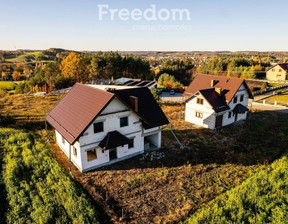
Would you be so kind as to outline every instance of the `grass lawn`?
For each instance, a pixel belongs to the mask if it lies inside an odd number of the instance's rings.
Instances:
[[[10,90],[14,90],[16,86],[16,84],[10,81],[0,81],[0,89],[3,89],[9,91]]]
[[[267,85],[271,87],[280,86],[284,84],[285,83],[272,83],[272,82]]]
[[[288,92],[286,92],[280,95],[276,95],[268,98],[266,100],[267,103],[274,104],[274,103],[276,100],[278,104],[280,104],[287,105],[288,103]]]
[[[8,96],[0,99],[0,114],[2,115],[9,114],[13,116],[16,122],[15,126],[22,126],[30,128],[31,127],[35,129],[40,129],[45,127],[44,123],[44,119],[47,114],[62,97],[62,95],[44,96],[34,96],[30,95],[16,94],[17,95]]]
[[[162,108],[169,120],[181,142],[185,145],[185,149],[181,150],[169,130],[164,126],[162,133],[162,148],[155,153],[146,153],[125,161],[97,170],[82,174],[73,166],[72,171],[77,180],[103,209],[111,221],[115,223],[154,223],[177,222],[193,214],[218,197],[238,186],[255,173],[265,169],[269,164],[281,157],[288,147],[287,133],[288,129],[288,115],[269,112],[253,113],[252,119],[243,124],[231,125],[216,131],[196,127],[184,121],[183,105],[175,104],[162,104]],[[62,97],[57,95],[40,97],[19,95],[14,95],[0,99],[0,115],[10,113],[14,118],[16,122],[12,127],[24,127],[45,138],[44,125],[44,117]],[[54,133],[52,127],[49,132],[51,148],[55,156],[65,169],[69,169],[69,162],[66,155],[53,143]]]

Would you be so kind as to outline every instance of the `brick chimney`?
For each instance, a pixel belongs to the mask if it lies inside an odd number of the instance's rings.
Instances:
[[[220,95],[221,95],[222,89],[218,87],[216,87],[215,89],[215,93],[216,92]]]
[[[215,87],[213,86],[216,84],[217,80],[213,80],[212,78],[211,83],[211,87]]]
[[[130,96],[129,99],[130,104],[132,108],[132,110],[133,108],[135,112],[138,112],[138,97],[132,96]]]

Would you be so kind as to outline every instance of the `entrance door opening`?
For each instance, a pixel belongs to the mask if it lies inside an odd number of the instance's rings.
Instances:
[[[219,115],[221,116],[217,116],[216,119],[215,128],[217,128],[222,127],[223,115]]]
[[[113,160],[117,159],[117,152],[115,147],[114,149],[110,149],[109,151],[109,155],[110,161]]]

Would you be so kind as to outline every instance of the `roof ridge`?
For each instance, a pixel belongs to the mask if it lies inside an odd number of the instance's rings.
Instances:
[[[91,86],[91,84],[86,84],[76,83],[75,86],[77,84],[78,85],[87,87],[98,91],[103,92],[114,95],[114,93],[104,90],[97,88]]]
[[[234,77],[230,77],[224,76],[214,75],[208,74],[198,73],[195,78],[199,75],[204,76],[217,77],[229,79],[233,79],[244,80],[243,78]]]

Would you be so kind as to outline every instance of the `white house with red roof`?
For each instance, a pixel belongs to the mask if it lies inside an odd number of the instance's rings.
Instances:
[[[240,120],[244,120],[247,118],[248,104],[248,99],[253,97],[244,79],[210,75],[198,74],[184,93],[183,95],[186,99],[185,114],[185,119],[186,121],[206,128],[215,129],[232,123]]]
[[[161,147],[161,126],[170,123],[166,117],[152,95],[149,89],[144,87],[133,88],[117,89],[112,86],[105,90],[99,89],[92,85],[84,85],[76,83],[68,93],[47,115],[46,119],[55,129],[57,143],[70,160],[82,173],[102,166],[109,165],[114,163],[140,154],[146,151],[156,149]]]

